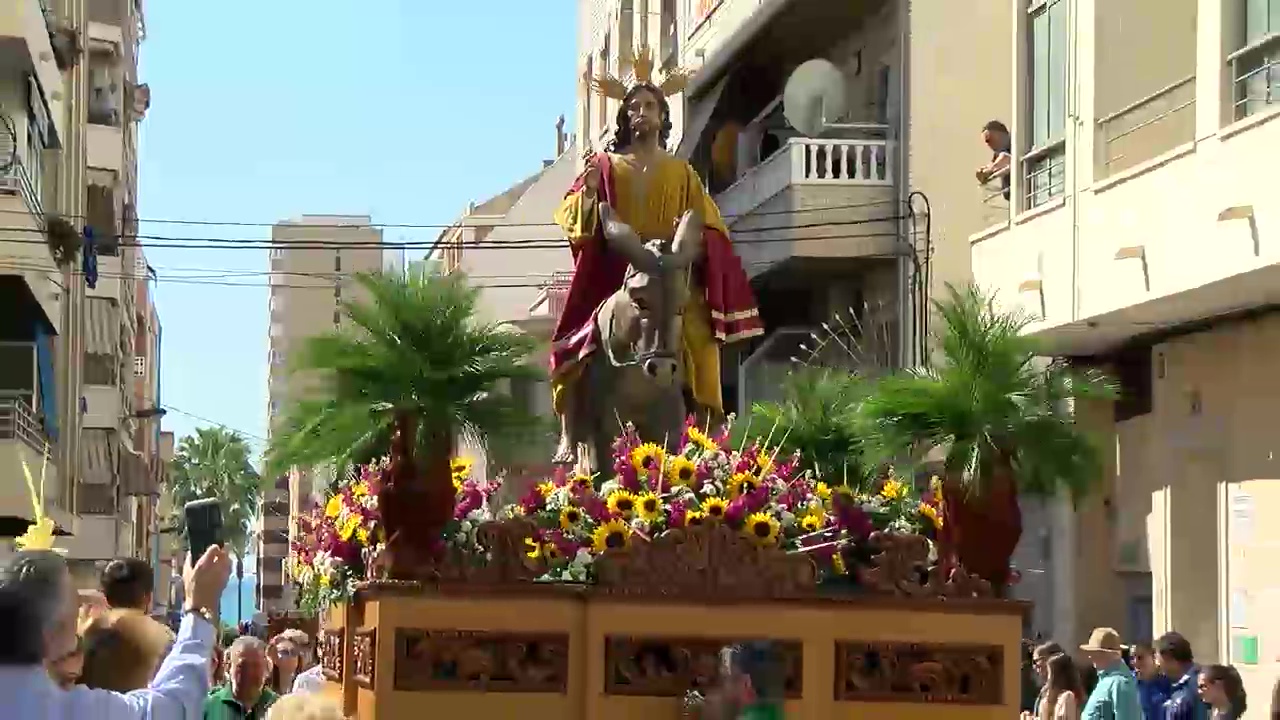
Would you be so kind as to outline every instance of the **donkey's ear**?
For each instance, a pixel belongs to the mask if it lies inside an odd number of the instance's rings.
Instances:
[[[704,220],[698,211],[690,209],[683,214],[678,222],[672,247],[672,254],[675,258],[678,265],[684,266],[691,265],[701,257],[704,247]]]
[[[627,259],[630,265],[640,271],[649,273],[657,270],[659,266],[657,256],[646,247],[640,237],[631,226],[620,220],[611,206],[601,203],[599,209],[601,226],[608,248]]]

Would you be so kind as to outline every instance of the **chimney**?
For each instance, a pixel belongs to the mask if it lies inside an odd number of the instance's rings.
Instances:
[[[557,135],[556,144],[556,158],[560,157],[566,151],[566,142],[567,138],[564,129],[566,122],[565,117],[562,113],[558,118],[556,124],[556,131]]]

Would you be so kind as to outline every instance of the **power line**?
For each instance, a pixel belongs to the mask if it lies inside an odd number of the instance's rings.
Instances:
[[[437,241],[379,242],[331,242],[279,243],[268,240],[142,235],[129,236],[136,239],[171,241],[179,242],[117,242],[118,247],[190,249],[278,249],[299,250],[312,249],[321,250],[389,248],[394,249],[433,249],[441,245]],[[832,221],[772,226],[757,228],[745,228],[732,233],[736,238],[731,241],[733,245],[788,243],[838,238],[838,236],[807,236],[799,237],[745,238],[736,237],[745,233],[752,233],[827,228],[894,222],[906,219],[906,214],[844,221]],[[443,244],[447,248],[501,250],[569,248],[571,244],[566,240],[534,239],[513,239],[497,241],[484,240]],[[36,238],[29,239],[11,238],[0,241],[29,244],[45,244],[47,240]],[[0,228],[0,232],[42,233],[42,230],[31,228]]]
[[[346,223],[320,224],[303,223],[293,224],[287,222],[231,221],[160,218],[138,218],[136,222],[150,224],[209,227],[275,227],[347,230],[370,229],[408,229],[445,230],[457,227],[486,228],[516,227],[521,228],[558,227],[556,223],[550,222],[528,223],[499,222],[470,224],[460,221],[445,224],[439,223],[370,223],[366,225]],[[721,216],[726,220],[749,216],[789,215],[847,209],[854,209],[899,203],[896,199],[880,200],[815,208],[793,209],[773,211],[759,211]],[[0,209],[0,214],[33,214],[25,210]],[[87,220],[86,215],[61,215],[64,219]],[[46,212],[45,217],[57,214]]]
[[[269,440],[260,436],[208,418],[189,412],[168,404],[164,404],[160,406],[167,411],[173,412],[201,422],[205,422],[236,433],[250,439],[265,443]]]

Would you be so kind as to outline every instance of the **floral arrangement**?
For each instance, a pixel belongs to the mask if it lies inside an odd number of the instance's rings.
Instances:
[[[931,534],[941,523],[936,491],[922,496],[890,471],[874,493],[860,494],[842,486],[833,487],[802,467],[797,456],[779,457],[777,447],[770,448],[771,436],[733,449],[729,441],[729,424],[714,433],[697,426],[690,417],[672,453],[642,439],[629,426],[614,443],[612,477],[597,485],[597,478],[563,473],[530,489],[517,504],[501,510],[500,515],[524,515],[538,528],[536,537],[528,540],[528,555],[547,561],[549,580],[591,581],[593,561],[606,551],[653,538],[668,529],[721,522],[757,543],[797,552],[811,552],[826,575],[846,574],[843,548],[866,539],[873,531]]]
[[[354,469],[345,480],[324,502],[299,517],[287,561],[289,574],[297,588],[299,605],[303,610],[316,611],[350,599],[357,583],[366,579],[369,564],[383,548],[386,542],[378,506],[378,496],[384,473],[389,469],[389,458],[382,459]],[[474,546],[476,528],[488,516],[489,500],[498,487],[496,483],[478,482],[471,477],[472,463],[463,457],[451,460],[453,481],[457,499],[454,518],[447,529],[445,540],[448,544],[465,547]]]

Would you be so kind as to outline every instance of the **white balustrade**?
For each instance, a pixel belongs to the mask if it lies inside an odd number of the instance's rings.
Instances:
[[[716,197],[721,211],[731,221],[751,212],[782,191],[793,185],[891,186],[893,182],[890,158],[891,141],[872,139],[843,139],[791,138],[783,148],[749,170],[731,186]]]

